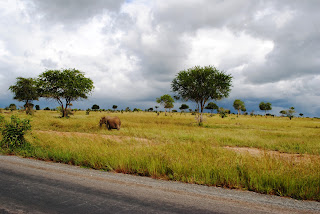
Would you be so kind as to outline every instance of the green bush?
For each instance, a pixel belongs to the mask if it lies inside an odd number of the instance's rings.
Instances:
[[[25,146],[27,143],[24,138],[24,133],[25,135],[26,131],[31,130],[30,120],[28,119],[20,119],[14,115],[12,115],[11,118],[11,122],[7,122],[2,118],[4,117],[0,118],[0,123],[1,123],[0,127],[2,135],[2,139],[0,143],[0,147],[9,149],[12,151],[17,148]]]
[[[90,115],[89,114],[91,110],[88,108],[86,111],[86,115]]]

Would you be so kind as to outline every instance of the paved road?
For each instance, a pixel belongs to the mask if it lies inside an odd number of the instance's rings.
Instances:
[[[156,180],[149,178],[92,170],[63,164],[26,159],[13,156],[0,156],[0,214],[7,213],[247,213],[320,213],[320,202],[300,201],[272,196],[262,195],[257,193],[196,185]]]

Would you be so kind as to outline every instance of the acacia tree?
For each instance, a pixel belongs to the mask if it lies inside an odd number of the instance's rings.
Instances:
[[[190,107],[186,104],[180,104],[182,105],[178,108],[181,110],[181,113],[185,111],[184,110],[189,108]]]
[[[284,116],[288,117],[290,120],[294,117],[294,115],[296,112],[294,107],[292,107],[287,110],[281,110],[280,113],[281,114]]]
[[[15,99],[21,102],[21,101],[25,102],[24,106],[26,111],[26,114],[31,114],[31,106],[33,107],[32,103],[34,100],[38,100],[39,96],[38,89],[36,84],[36,80],[32,79],[34,78],[30,78],[16,77],[17,81],[15,85],[11,85],[9,88],[15,95],[13,99]]]
[[[12,111],[17,109],[16,105],[14,104],[10,104],[9,107],[10,110]]]
[[[267,111],[272,110],[272,108],[271,103],[267,102],[268,103],[261,102],[259,105],[260,110],[264,110],[265,112],[265,116],[267,112]]]
[[[174,104],[174,99],[168,94],[166,94],[162,96],[161,97],[156,99],[156,102],[159,103],[159,104],[164,106],[165,110],[165,116],[167,116],[166,111],[167,113],[166,109],[168,108],[170,112],[170,109],[174,107],[173,102]]]
[[[100,108],[100,106],[96,104],[95,104],[90,108],[93,110],[99,110]]]
[[[75,101],[82,99],[87,99],[88,94],[92,91],[94,87],[91,79],[85,77],[83,73],[78,70],[74,69],[65,69],[63,70],[48,70],[41,74],[38,79],[38,84],[40,96],[48,99],[52,99],[57,101],[61,107],[62,117],[68,117],[68,113],[67,108],[72,105],[70,102]],[[65,106],[63,102],[63,101],[65,101]]]
[[[200,113],[199,112],[198,121],[201,126],[203,120],[202,116],[204,107],[208,100],[219,100],[225,97],[228,97],[231,90],[231,86],[232,76],[227,74],[222,71],[217,70],[215,67],[209,66],[199,67],[201,66],[196,66],[187,70],[180,71],[176,76],[172,82],[171,87],[173,91],[179,95],[182,99],[186,100],[190,100],[196,102]]]
[[[244,102],[238,99],[234,101],[233,105],[234,109],[238,111],[238,116],[240,115],[240,111],[244,111],[246,110]]]
[[[213,114],[213,110],[217,110],[220,108],[213,102],[209,102],[207,106],[206,105],[205,109],[211,110],[211,116]]]

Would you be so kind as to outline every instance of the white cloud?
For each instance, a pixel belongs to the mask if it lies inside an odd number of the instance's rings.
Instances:
[[[186,66],[190,67],[193,65],[214,65],[223,69],[228,70],[237,67],[253,63],[256,64],[263,64],[265,61],[265,57],[273,48],[273,41],[267,41],[255,38],[242,32],[236,34],[225,28],[221,29],[201,29],[196,32],[195,35],[187,36],[185,38],[191,46],[191,50],[186,61],[190,63]]]
[[[90,99],[103,102],[115,100],[124,103],[138,103],[150,105],[157,97],[170,92],[170,83],[178,71],[198,65],[212,65],[233,75],[233,89],[229,99],[237,98],[250,100],[253,106],[259,101],[273,101],[276,108],[296,106],[303,111],[315,115],[320,114],[319,93],[320,42],[318,21],[320,5],[318,1],[303,2],[279,1],[256,1],[246,0],[238,1],[200,0],[175,1],[141,0],[130,1],[78,0],[59,0],[51,1],[29,0],[2,0],[0,4],[0,100],[8,96],[7,88],[14,83],[16,76],[35,77],[46,69],[76,68],[82,71],[93,80],[96,88]]]

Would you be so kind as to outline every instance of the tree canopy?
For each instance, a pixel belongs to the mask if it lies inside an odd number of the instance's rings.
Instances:
[[[286,110],[281,110],[280,113],[281,114],[284,116],[288,117],[290,120],[294,117],[294,115],[296,112],[294,107],[292,107]]]
[[[271,103],[267,102],[268,103],[261,102],[259,105],[260,110],[264,110],[265,111],[265,115],[267,111],[272,110],[272,106]]]
[[[26,103],[24,105],[26,109],[26,113],[29,114],[31,105],[29,104],[31,103],[35,100],[38,100],[39,96],[39,95],[36,84],[36,80],[32,79],[34,78],[30,78],[16,77],[17,81],[15,85],[11,85],[9,88],[10,91],[15,94],[13,98],[21,102],[22,101]]]
[[[217,110],[220,108],[213,102],[209,102],[205,108],[206,109],[211,110],[211,115],[213,112],[213,110]]]
[[[85,77],[83,73],[78,70],[74,69],[66,69],[62,70],[48,70],[41,74],[38,79],[38,84],[40,96],[49,99],[53,99],[58,102],[62,109],[62,117],[67,117],[67,108],[72,105],[71,102],[76,101],[80,99],[87,99],[90,92],[94,89],[93,82],[91,79]],[[65,106],[63,101],[65,100]]]
[[[190,107],[186,104],[180,104],[182,105],[178,108],[182,111],[184,111],[184,110],[189,108]]]
[[[244,102],[238,99],[236,99],[233,104],[234,109],[238,111],[238,116],[240,115],[240,111],[244,111],[246,110]]]
[[[10,110],[12,111],[17,109],[16,105],[14,104],[10,104],[9,107]]]
[[[100,109],[99,105],[95,104],[94,104],[91,109],[94,110],[99,110]]]
[[[203,110],[205,105],[208,100],[219,100],[223,98],[228,97],[231,90],[231,86],[232,76],[221,71],[212,66],[207,66],[201,67],[196,65],[195,67],[180,71],[173,80],[171,86],[172,90],[179,95],[182,99],[186,100],[190,100],[196,102],[200,111],[199,124],[203,123],[202,122],[202,116]]]
[[[174,107],[174,99],[168,94],[166,94],[162,96],[161,97],[156,99],[156,102],[159,103],[159,104],[164,106],[165,110],[165,116],[166,114],[166,109],[170,109]]]

